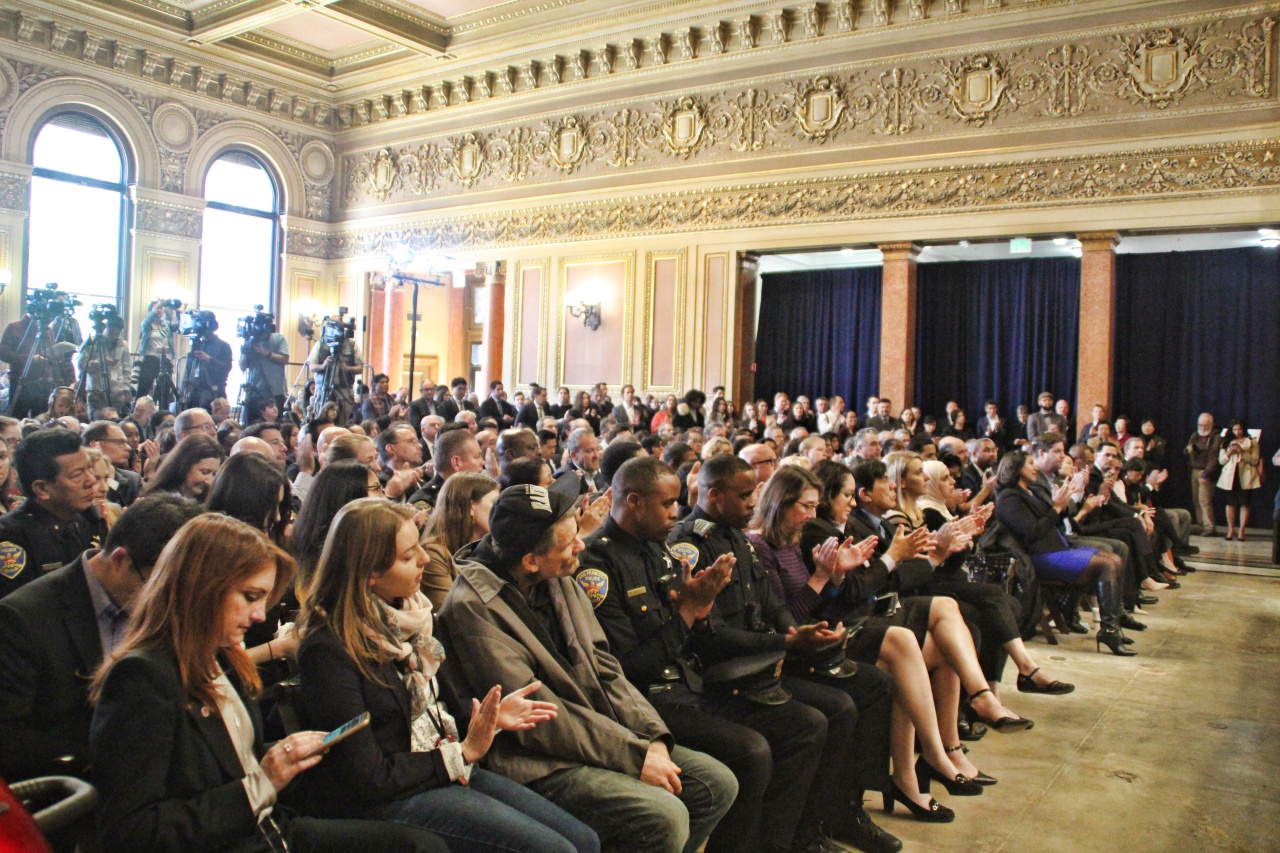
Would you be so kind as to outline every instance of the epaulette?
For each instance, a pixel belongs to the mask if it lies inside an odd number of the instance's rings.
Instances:
[[[693,523],[692,529],[694,533],[705,538],[709,536],[716,526],[715,522],[708,519],[696,519]]]

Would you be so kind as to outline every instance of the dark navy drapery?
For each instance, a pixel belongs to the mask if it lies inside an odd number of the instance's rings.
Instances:
[[[790,395],[824,396],[841,395],[850,409],[861,409],[859,401],[878,391],[880,353],[881,267],[855,268],[767,274],[762,277],[759,326],[756,341],[756,397],[772,401],[773,394],[781,390]]]
[[[927,414],[943,415],[947,401],[956,400],[966,412],[970,429],[975,425],[986,399],[995,399],[1005,417],[1013,422],[1016,405],[1026,402],[1034,412],[1036,395],[1044,389],[1073,402],[1075,396],[1078,348],[1080,261],[1074,258],[1029,258],[993,261],[922,264],[918,266],[915,403]]]
[[[1274,249],[1249,248],[1211,251],[1120,255],[1117,259],[1116,337],[1113,413],[1131,416],[1131,432],[1136,434],[1141,418],[1155,418],[1158,433],[1167,438],[1170,478],[1165,487],[1168,501],[1190,507],[1190,491],[1183,449],[1201,411],[1211,413],[1220,428],[1236,417],[1263,431],[1262,452],[1266,481],[1252,504],[1257,525],[1267,525],[1278,478],[1270,459],[1280,444],[1280,257]]]

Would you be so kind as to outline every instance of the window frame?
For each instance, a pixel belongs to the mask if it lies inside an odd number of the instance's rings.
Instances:
[[[32,177],[52,180],[119,193],[121,201],[118,221],[116,287],[117,310],[126,317],[130,303],[133,233],[135,221],[137,174],[131,146],[113,119],[80,103],[55,108],[42,116],[28,140],[27,161],[32,167]],[[96,124],[115,145],[121,161],[121,181],[116,183],[35,165],[35,147],[41,134],[49,124],[66,115],[73,115]],[[21,297],[24,305],[32,289],[30,270],[31,203],[28,196],[27,224],[23,231],[23,285]]]
[[[264,309],[275,315],[279,326],[279,309],[282,297],[282,258],[284,218],[285,211],[283,183],[268,161],[254,150],[241,146],[230,146],[209,159],[201,183],[201,198],[206,208],[271,220],[273,224],[271,254],[272,259],[269,286],[270,294]],[[250,158],[266,173],[273,190],[273,211],[267,211],[244,207],[224,202],[207,200],[209,172],[225,156],[236,154]],[[202,257],[206,247],[202,231],[200,246],[200,256],[197,261],[196,304],[202,308],[203,272]]]

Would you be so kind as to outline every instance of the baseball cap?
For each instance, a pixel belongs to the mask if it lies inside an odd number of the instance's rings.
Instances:
[[[507,558],[516,559],[530,552],[546,532],[576,508],[580,499],[580,480],[576,477],[562,477],[548,487],[533,485],[519,485],[510,487],[501,492],[490,513],[490,537]]]

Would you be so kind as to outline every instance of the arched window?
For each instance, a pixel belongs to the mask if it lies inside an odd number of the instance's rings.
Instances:
[[[87,316],[93,304],[108,303],[123,306],[126,265],[120,261],[126,255],[129,167],[119,135],[98,118],[79,112],[59,113],[43,125],[36,136],[32,153],[32,173],[26,280],[28,290],[57,282],[61,291],[74,294],[84,303],[75,310],[80,335],[87,336],[91,331]]]
[[[232,151],[221,156],[212,163],[206,174],[198,303],[201,308],[214,312],[219,322],[219,335],[231,344],[238,360],[239,344],[234,339],[237,320],[254,312],[254,305],[262,305],[265,311],[273,311],[279,249],[279,194],[274,177],[256,156],[242,151]],[[234,404],[243,376],[237,364],[233,364],[228,381],[228,391]]]

